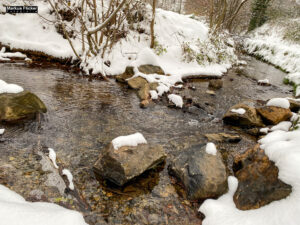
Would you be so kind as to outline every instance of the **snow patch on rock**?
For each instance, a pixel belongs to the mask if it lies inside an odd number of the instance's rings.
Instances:
[[[137,133],[126,136],[120,136],[112,140],[112,143],[115,150],[116,150],[124,146],[138,146],[140,144],[147,144],[147,142],[143,135],[141,133],[137,132]]]

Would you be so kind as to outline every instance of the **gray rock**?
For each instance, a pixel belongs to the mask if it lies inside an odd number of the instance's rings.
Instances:
[[[93,169],[96,176],[102,178],[107,179],[116,184],[122,186],[129,181],[134,178],[140,175],[146,171],[154,168],[160,164],[166,159],[166,155],[162,147],[158,145],[154,146],[146,144],[141,144],[136,147],[132,147],[124,146],[116,150],[114,148],[112,144],[110,144],[102,150],[99,156],[99,158],[94,165]]]
[[[197,145],[183,151],[171,164],[169,168],[169,173],[173,175],[179,179],[183,184],[185,188],[187,195],[188,199],[193,200],[212,198],[217,197],[225,193],[228,189],[226,169],[221,156],[221,155],[218,151],[216,155],[207,154],[205,148],[207,147],[204,145]]]

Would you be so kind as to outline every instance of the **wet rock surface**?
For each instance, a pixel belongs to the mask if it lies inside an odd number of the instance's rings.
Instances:
[[[263,125],[262,119],[261,118],[257,113],[255,108],[249,105],[244,103],[240,103],[231,107],[226,113],[223,118],[223,121],[226,123],[233,125],[244,127],[262,127]],[[246,113],[242,114],[236,112],[231,111],[233,110],[237,110],[239,109],[244,109]]]
[[[218,151],[216,155],[207,154],[205,149],[207,145],[197,145],[185,150],[176,158],[172,162],[169,168],[170,173],[176,177],[182,182],[187,193],[187,197],[191,200],[196,200],[210,198],[214,198],[219,196],[225,193],[228,189],[227,179],[226,168],[222,160],[222,156]]]
[[[223,87],[223,80],[221,79],[213,79],[209,81],[209,86],[207,87],[214,89],[219,89]]]
[[[266,124],[275,125],[283,121],[287,120],[292,117],[292,113],[291,113],[290,109],[288,109],[272,106],[263,106],[265,107],[257,108],[257,110],[258,114],[262,117]]]
[[[205,134],[205,137],[209,140],[207,141],[223,142],[236,143],[240,141],[241,141],[241,136],[237,135],[238,134],[222,133],[213,133],[211,134]]]
[[[243,154],[236,157],[234,165],[235,175],[239,181],[238,188],[234,195],[234,201],[238,209],[245,210],[256,209],[268,204],[274,201],[283,199],[287,197],[292,191],[292,187],[278,179],[278,169],[272,161],[270,161],[258,144],[256,146],[248,150]]]
[[[140,144],[135,147],[124,146],[118,149],[114,149],[113,145],[109,144],[105,149],[101,151],[99,158],[94,165],[93,169],[96,175],[105,179],[107,179],[116,184],[122,186],[129,181],[134,178],[140,175],[146,171],[150,169],[154,169],[166,159],[166,155],[161,145],[152,146],[147,144]]]
[[[3,93],[5,94],[0,94],[0,121],[10,122],[14,122],[25,119],[34,117],[37,113],[46,113],[47,109],[44,103],[34,94],[27,91],[23,91],[23,92],[16,94],[11,94]]]

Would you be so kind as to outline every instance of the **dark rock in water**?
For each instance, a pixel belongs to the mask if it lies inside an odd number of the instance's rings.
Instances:
[[[244,127],[263,127],[264,125],[261,118],[257,113],[255,108],[247,104],[241,103],[236,105],[235,105],[229,109],[226,113],[223,118],[223,120],[225,123],[237,126]],[[240,114],[236,112],[232,112],[233,108],[235,110],[240,109],[244,109],[245,111],[245,113],[244,114]]]
[[[197,145],[185,150],[173,161],[169,167],[169,173],[173,175],[179,179],[183,184],[187,193],[187,197],[191,200],[195,200],[202,199],[218,197],[226,192],[228,188],[227,179],[226,169],[221,156],[221,155],[218,151],[216,155],[213,155],[206,153],[206,145]]]
[[[290,104],[290,110],[293,112],[297,113],[300,109],[300,103],[299,99],[288,99]]]
[[[128,82],[126,80],[130,78],[135,74],[134,71],[134,67],[128,66],[123,74],[116,76],[116,80],[119,82],[124,83]]]
[[[138,67],[138,70],[143,73],[146,74],[154,74],[165,75],[165,74],[161,67],[152,65],[148,64],[150,65],[142,65]]]
[[[232,143],[236,143],[240,141],[241,141],[241,137],[240,136],[235,134],[221,133],[213,133],[211,134],[205,134],[205,136],[209,141],[226,142]]]
[[[291,118],[292,116],[291,110],[279,107],[271,106],[265,106],[261,108],[257,108],[257,111],[261,116],[266,124],[275,125],[283,121],[285,121]]]
[[[128,79],[128,84],[130,88],[135,89],[140,89],[146,85],[148,83],[147,80],[141,77],[137,77],[133,78],[129,80]]]
[[[30,92],[26,91],[23,91],[23,92],[15,94],[9,93],[11,94],[3,93],[5,94],[0,94],[0,121],[11,122],[13,122],[25,119],[34,117],[37,113],[46,113],[47,109],[43,102],[34,94]]]
[[[116,150],[111,143],[101,151],[99,158],[94,165],[93,169],[96,175],[97,176],[102,178],[107,179],[119,186],[122,186],[129,181],[145,172],[146,170],[153,169],[163,162],[166,157],[166,155],[162,147],[158,145],[154,146],[146,144],[140,144],[136,147],[124,146]]]
[[[270,161],[258,143],[255,147],[248,150],[243,154],[236,157],[233,168],[235,175],[239,181],[238,188],[234,195],[234,201],[237,208],[243,210],[256,209],[268,204],[274,201],[286,198],[292,191],[292,187],[278,179],[278,169],[272,161]]]
[[[213,79],[209,81],[209,88],[217,89],[221,89],[223,86],[223,80],[221,79]]]

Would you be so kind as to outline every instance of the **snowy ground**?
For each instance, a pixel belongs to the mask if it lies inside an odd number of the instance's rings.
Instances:
[[[104,58],[97,56],[86,57],[81,50],[80,34],[72,40],[75,48],[79,54],[83,54],[83,61],[80,68],[88,74],[91,70],[94,74],[100,73],[104,75],[117,75],[123,73],[126,67],[130,65],[153,64],[161,66],[165,73],[171,75],[167,77],[154,74],[146,76],[148,80],[154,80],[160,83],[160,89],[166,89],[162,93],[168,91],[171,86],[178,82],[181,82],[183,77],[196,75],[215,76],[220,76],[226,72],[237,60],[233,47],[229,47],[226,43],[234,44],[232,40],[223,35],[211,41],[208,26],[203,22],[195,20],[187,16],[168,11],[157,9],[156,22],[155,27],[156,43],[154,49],[149,49],[150,43],[150,33],[149,22],[151,18],[151,7],[147,5],[144,20],[135,24],[133,29],[129,27],[125,20],[124,25],[127,30],[127,35],[114,45],[112,49],[104,55]],[[75,57],[67,40],[57,33],[54,24],[50,22],[55,20],[54,13],[50,14],[50,8],[46,1],[32,1],[32,5],[38,5],[40,15],[34,14],[18,14],[14,15],[4,14],[0,14],[0,43],[18,49],[38,51],[57,58],[64,58]],[[81,30],[78,23],[73,24],[67,23],[69,27],[73,26],[77,30]],[[10,2],[5,0],[0,6],[0,12],[6,10],[1,5]],[[137,28],[146,30],[144,33],[138,33]],[[22,5],[22,1],[17,0],[13,3]],[[71,2],[77,4],[75,0]],[[140,77],[144,74],[138,74]],[[105,64],[109,61],[109,65]]]
[[[51,203],[46,203],[38,202],[34,203],[25,201],[25,199],[16,193],[10,190],[4,186],[0,184],[0,210],[1,224],[10,225],[68,225],[87,225],[84,220],[82,215],[75,211],[69,210],[55,204]]]
[[[238,186],[238,180],[232,176],[228,178],[229,188],[229,192],[216,200],[206,200],[201,206],[199,210],[206,215],[202,225],[205,225],[259,225],[283,225],[281,224],[295,225],[299,224],[300,218],[300,206],[299,202],[300,196],[300,171],[299,167],[300,161],[300,130],[289,130],[291,123],[287,121],[281,123],[273,128],[270,133],[259,141],[261,147],[272,161],[274,161],[279,170],[279,178],[286,183],[292,185],[293,189],[292,193],[286,198],[282,200],[273,202],[265,206],[258,209],[243,211],[236,208],[233,200],[233,196]],[[296,117],[293,117],[292,121],[295,121]],[[295,124],[294,128],[298,126]]]
[[[300,88],[296,88],[300,85],[300,45],[298,34],[289,31],[290,26],[294,25],[300,27],[300,19],[293,19],[293,20],[286,22],[283,24],[279,22],[268,23],[257,29],[251,34],[249,38],[244,41],[244,47],[248,53],[255,55],[272,64],[279,67],[289,73],[286,77],[285,83],[292,83],[295,87],[295,95],[300,97]]]

